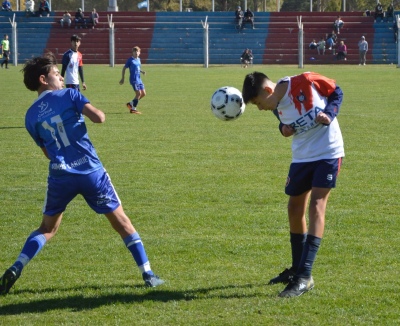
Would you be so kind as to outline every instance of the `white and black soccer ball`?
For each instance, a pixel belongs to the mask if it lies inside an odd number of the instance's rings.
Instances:
[[[214,115],[218,118],[225,121],[229,121],[234,120],[241,116],[245,109],[245,105],[242,96],[241,92],[237,89],[229,86],[225,86],[220,88],[215,91],[211,98],[211,110]]]

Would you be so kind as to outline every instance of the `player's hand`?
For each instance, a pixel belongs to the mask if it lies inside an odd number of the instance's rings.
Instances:
[[[283,125],[282,130],[282,134],[284,137],[288,137],[292,136],[295,132],[295,129],[292,127],[288,125]]]
[[[331,123],[331,119],[325,114],[326,113],[320,112],[315,119],[316,122],[319,123],[326,125],[329,125]]]
[[[144,71],[142,71],[143,75],[146,75],[146,72]]]
[[[86,90],[87,88],[86,84],[84,83],[82,83],[82,86],[83,90]]]
[[[119,84],[122,85],[124,84],[124,78],[120,80]]]

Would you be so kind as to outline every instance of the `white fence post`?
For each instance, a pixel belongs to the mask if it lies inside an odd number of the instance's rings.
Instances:
[[[204,60],[204,64],[203,66],[208,69],[209,63],[209,25],[207,21],[208,20],[208,16],[206,16],[205,22],[201,21],[204,30],[203,33],[203,42]]]
[[[299,29],[298,38],[298,68],[303,68],[304,62],[304,38],[303,23],[301,22],[302,16],[297,16],[297,20]]]
[[[18,50],[17,31],[17,23],[15,20],[15,13],[13,14],[13,18],[12,20],[9,18],[10,23],[12,27],[12,41],[13,39],[12,46],[12,53],[14,67],[18,65]]]
[[[109,48],[110,64],[109,62],[110,67],[114,67],[115,65],[115,37],[114,24],[112,21],[112,13],[111,15],[107,15],[109,26]]]

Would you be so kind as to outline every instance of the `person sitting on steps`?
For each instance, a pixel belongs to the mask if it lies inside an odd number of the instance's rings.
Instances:
[[[241,58],[241,62],[244,68],[246,68],[252,63],[253,59],[253,55],[251,50],[247,48],[246,48],[242,54],[240,60]]]
[[[254,28],[254,14],[248,7],[244,14],[244,19],[242,27],[242,29],[245,23],[250,23],[252,27],[253,30]]]
[[[235,12],[235,16],[236,28],[240,30],[242,29],[243,20],[244,16],[243,11],[242,11],[240,6],[238,6],[236,11]]]
[[[337,18],[334,23],[333,25],[334,29],[338,35],[339,33],[340,35],[340,29],[343,27],[344,23],[340,16],[337,16]]]

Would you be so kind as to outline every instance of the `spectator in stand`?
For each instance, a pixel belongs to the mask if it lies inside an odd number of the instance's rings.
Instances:
[[[394,20],[393,28],[394,38],[395,43],[397,43],[398,35],[398,29],[397,22],[398,21]]]
[[[252,27],[253,30],[254,28],[254,14],[248,7],[244,14],[244,19],[243,23],[242,28],[245,23],[250,23]]]
[[[8,0],[4,0],[6,1],[2,2],[2,11],[12,11],[12,7],[10,1]]]
[[[339,45],[337,49],[337,57],[336,55],[337,60],[347,60],[346,55],[347,57],[347,47],[344,43],[344,41],[340,41]]]
[[[375,18],[375,22],[376,22],[378,17],[382,19],[380,20],[383,20],[384,16],[383,8],[380,2],[378,2],[376,7],[375,8],[375,12],[374,16]]]
[[[99,20],[99,15],[94,7],[91,13],[90,22],[91,26],[92,24],[92,29],[94,29],[94,27],[98,24]]]
[[[83,13],[81,8],[79,8],[75,14],[75,20],[74,18],[75,25],[75,29],[80,28],[80,29],[88,27],[86,25],[86,20]]]
[[[49,4],[47,0],[41,0],[39,4],[39,15],[41,18],[44,14],[45,15],[48,17],[50,16],[50,8]]]
[[[236,26],[239,30],[243,28],[242,27],[244,15],[243,11],[242,11],[240,6],[238,6],[236,11],[235,12],[235,16]]]
[[[335,44],[336,42],[337,44],[337,35],[334,30],[333,30],[331,34],[328,36],[332,37],[332,38]]]
[[[366,41],[364,36],[362,36],[360,41],[358,42],[359,54],[359,65],[366,65],[366,54],[368,50],[368,42]]]
[[[322,37],[318,43],[317,50],[318,54],[321,55],[319,54],[324,54],[325,52],[325,47],[326,43],[323,37]]]
[[[317,44],[315,39],[313,39],[311,43],[310,41],[309,48],[309,49],[313,49],[311,50],[317,49],[318,45],[319,44]]]
[[[332,36],[331,35],[329,36],[328,37],[326,41],[326,46],[327,46],[329,50],[331,50],[335,47],[336,43],[333,40]]]
[[[340,34],[340,29],[343,27],[344,23],[339,15],[338,17],[337,15],[337,18],[334,23],[333,25],[334,29],[337,33],[338,34]]]
[[[253,55],[251,50],[247,48],[246,48],[242,54],[240,60],[241,58],[241,62],[244,68],[246,68],[252,63],[253,59]]]
[[[389,17],[392,21],[393,20],[394,14],[394,8],[393,3],[390,3],[387,9],[386,16],[388,23],[389,21]]]
[[[60,21],[61,26],[63,29],[65,23],[66,24],[67,24],[70,29],[71,25],[71,21],[72,23],[71,14],[66,10],[63,15],[63,16]]]
[[[370,17],[371,15],[371,11],[367,9],[368,10],[365,10],[364,14],[366,15],[364,16]]]
[[[35,14],[34,8],[35,4],[34,0],[28,0],[25,2],[25,6],[26,10],[25,8],[26,17],[32,16],[36,15]]]

